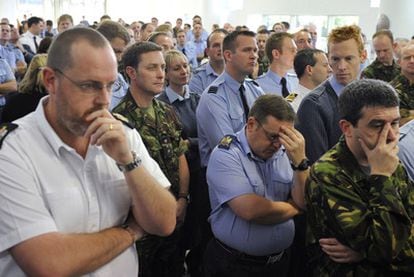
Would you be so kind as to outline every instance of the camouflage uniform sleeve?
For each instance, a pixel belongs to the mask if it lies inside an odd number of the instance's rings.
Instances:
[[[375,79],[374,72],[372,71],[374,71],[372,67],[368,66],[368,67],[364,69],[361,73],[361,74],[360,78],[363,79]]]
[[[412,214],[411,208],[405,207],[413,207],[414,195],[412,188],[407,178],[402,178],[401,166],[396,174],[388,178],[384,176],[371,176],[365,185],[355,184],[351,177],[345,173],[328,166],[323,170],[318,170],[318,166],[323,168],[325,164],[317,164],[312,168],[307,188],[306,199],[308,204],[309,222],[310,227],[316,239],[323,237],[334,237],[359,252],[368,260],[373,262],[390,264],[401,252],[412,252],[411,223],[411,219],[409,213]],[[410,256],[411,264],[414,256]]]
[[[175,135],[177,136],[177,140],[173,140],[178,142],[178,144],[174,146],[174,153],[175,151],[177,157],[179,157],[183,154],[184,154],[188,151],[188,147],[186,143],[184,141],[182,137],[182,125],[180,121],[173,108],[169,107],[168,108],[168,115],[170,122],[173,122],[175,131]]]

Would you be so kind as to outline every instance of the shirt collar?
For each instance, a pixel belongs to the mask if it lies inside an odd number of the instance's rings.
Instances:
[[[57,156],[60,156],[60,150],[63,149],[67,150],[69,152],[75,152],[75,150],[64,142],[62,140],[57,134],[50,124],[48,120],[46,119],[44,107],[49,100],[49,96],[44,96],[40,101],[34,113],[34,115],[40,131],[53,150]],[[89,146],[89,148],[101,148],[101,146]],[[88,149],[89,152],[92,149]]]
[[[267,73],[268,77],[278,84],[281,84],[281,81],[282,77],[278,75],[278,74],[269,69]],[[285,78],[286,80],[286,76],[284,76]]]
[[[234,79],[225,71],[224,70],[223,76],[225,80],[226,85],[230,86],[231,90],[231,91],[236,92],[238,94],[240,86],[243,85],[244,85],[244,81],[241,83]]]
[[[210,63],[207,63],[206,68],[206,74],[209,75],[219,76],[219,74],[217,74],[211,66]]]
[[[240,131],[236,133],[237,140],[239,141],[243,152],[244,152],[246,156],[250,157],[250,158],[260,162],[267,162],[272,161],[276,159],[280,156],[284,154],[286,150],[285,149],[283,145],[280,148],[272,157],[266,160],[264,160],[256,156],[252,151],[247,140],[246,131],[246,124]]]
[[[337,81],[333,74],[332,76],[330,76],[328,80],[338,97],[339,97],[341,93],[345,86],[337,82]]]
[[[170,103],[173,103],[178,100],[179,101],[183,101],[190,98],[189,92],[188,85],[185,85],[184,88],[184,96],[182,96],[173,91],[173,89],[169,86],[166,87],[166,94],[168,98]]]

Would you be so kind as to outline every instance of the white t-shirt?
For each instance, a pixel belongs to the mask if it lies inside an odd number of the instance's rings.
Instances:
[[[58,137],[45,118],[43,104],[49,97],[45,97],[40,102],[35,112],[15,122],[19,126],[6,137],[0,150],[0,276],[26,276],[13,259],[8,249],[23,241],[39,235],[51,232],[72,233],[93,233],[107,228],[121,225],[127,217],[131,204],[131,197],[123,174],[117,167],[115,161],[111,158],[98,146],[90,146],[84,160],[73,148],[67,145]],[[110,262],[87,276],[138,276],[138,260],[135,248],[131,246]],[[163,186],[168,188],[170,184],[158,165],[149,155],[137,131],[125,127],[130,146],[142,160],[142,164],[157,180]]]

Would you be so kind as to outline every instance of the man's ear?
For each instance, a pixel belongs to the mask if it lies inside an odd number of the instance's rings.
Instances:
[[[56,89],[55,88],[56,72],[50,68],[48,67],[44,67],[42,70],[42,79],[44,86],[50,95],[51,94],[55,94]]]
[[[305,70],[306,74],[311,76],[313,71],[313,67],[310,65],[306,65]]]
[[[339,122],[340,128],[345,137],[352,137],[352,128],[353,128],[352,124],[348,121],[344,119],[341,119]]]
[[[136,79],[136,71],[133,67],[129,66],[128,65],[125,69],[125,71],[128,76],[130,80],[132,80]]]
[[[360,56],[361,60],[361,64],[363,64],[366,60],[368,56],[367,51],[365,48],[361,53]]]
[[[273,49],[272,52],[273,59],[279,59],[280,55],[280,51],[276,49]]]
[[[223,52],[223,56],[226,62],[229,61],[231,61],[232,55],[232,54],[231,50],[224,50]]]

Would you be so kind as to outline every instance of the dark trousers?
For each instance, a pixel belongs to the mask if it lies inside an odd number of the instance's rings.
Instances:
[[[283,277],[287,276],[290,256],[289,250],[285,250],[285,252],[279,261],[271,264],[261,263],[240,258],[232,254],[220,244],[214,237],[208,244],[205,252],[204,261],[205,277],[269,277],[279,276]]]
[[[188,269],[188,273],[193,277],[203,277],[203,258],[206,247],[212,236],[211,228],[208,219],[211,210],[209,198],[208,187],[206,179],[206,168],[201,168],[199,179],[199,186],[194,189],[194,193],[192,197],[192,202],[193,208],[197,218],[195,222],[197,227],[193,230],[196,232],[195,239],[194,243],[189,252],[186,258],[186,261]]]

